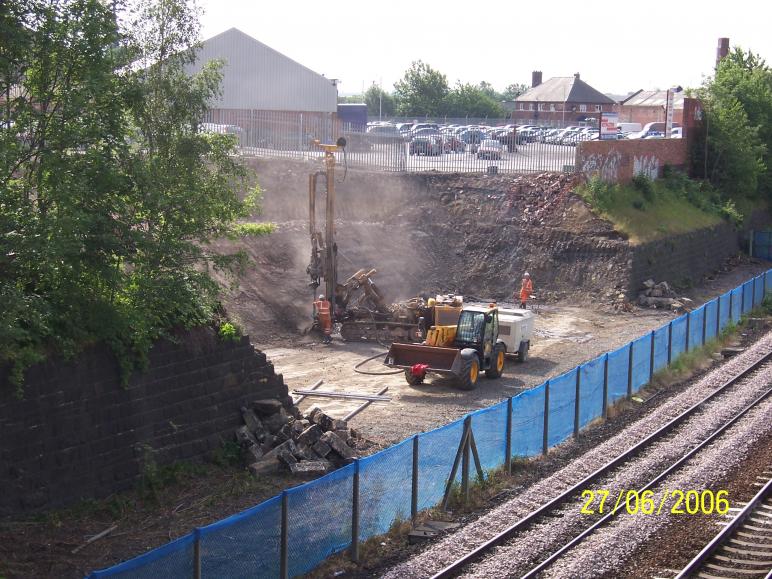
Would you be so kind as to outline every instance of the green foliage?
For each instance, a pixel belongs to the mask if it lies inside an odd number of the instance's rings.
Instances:
[[[578,190],[579,194],[583,197],[587,203],[601,212],[607,212],[611,206],[613,195],[613,186],[596,175],[593,175],[585,185],[581,186]]]
[[[219,326],[218,333],[221,340],[226,341],[237,342],[241,339],[242,333],[240,328],[230,322],[226,322]]]
[[[444,105],[444,110],[446,115],[452,117],[462,117],[467,116],[479,118],[488,117],[496,118],[504,116],[504,111],[501,105],[491,94],[492,90],[483,88],[469,84],[463,84],[459,82],[454,89],[447,94]]]
[[[642,194],[643,198],[650,203],[654,200],[654,188],[652,179],[643,173],[639,173],[634,175],[631,182],[632,187]]]
[[[714,77],[707,80],[698,93],[704,104],[707,142],[704,137],[696,140],[696,165],[702,168],[703,176],[720,189],[733,198],[754,197],[760,193],[768,198],[772,195],[772,96],[772,71],[758,55],[735,48],[720,63]]]
[[[507,86],[505,90],[502,94],[502,100],[506,100],[510,101],[515,99],[529,90],[528,85],[521,83],[514,83]]]
[[[11,367],[11,380],[20,385],[25,368],[53,351],[70,357],[89,344],[103,340],[115,350],[126,380],[133,369],[142,366],[151,343],[174,328],[206,324],[216,306],[218,287],[208,273],[209,268],[233,270],[244,263],[244,254],[220,255],[209,252],[209,241],[228,235],[260,235],[272,230],[268,224],[235,224],[259,210],[259,190],[255,189],[242,201],[237,193],[247,187],[247,171],[236,161],[233,136],[198,132],[209,102],[219,95],[219,63],[211,63],[199,73],[189,77],[183,68],[194,58],[198,28],[197,13],[182,0],[141,0],[128,19],[128,30],[118,30],[110,7],[97,0],[10,0],[0,12],[3,45],[0,51],[0,94],[15,95],[0,106],[0,300],[0,364]]]
[[[241,448],[237,442],[228,440],[223,442],[220,448],[212,452],[212,462],[221,467],[231,467],[243,465],[243,453]]]
[[[402,116],[438,116],[444,114],[444,103],[449,91],[446,77],[419,59],[413,62],[401,80],[395,83],[395,96],[397,103],[397,113]]]
[[[368,115],[376,117],[380,114],[384,117],[394,115],[396,108],[396,102],[394,96],[384,91],[379,87],[374,84],[364,93],[364,101],[367,105]]]

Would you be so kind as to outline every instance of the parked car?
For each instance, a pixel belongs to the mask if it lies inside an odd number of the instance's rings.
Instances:
[[[441,155],[443,150],[442,140],[436,136],[417,136],[412,139],[409,146],[409,155]]]
[[[414,135],[419,131],[423,129],[432,129],[438,133],[439,131],[439,125],[436,123],[415,123],[411,128],[411,133]]]
[[[434,128],[421,128],[411,131],[411,138],[422,137],[440,137],[441,135],[438,129]]]
[[[481,142],[477,151],[477,158],[480,159],[484,158],[489,159],[501,159],[503,154],[503,146],[499,141],[491,139],[486,139]]]
[[[443,150],[446,153],[463,153],[465,150],[465,144],[458,136],[451,134],[446,134],[442,136]]]

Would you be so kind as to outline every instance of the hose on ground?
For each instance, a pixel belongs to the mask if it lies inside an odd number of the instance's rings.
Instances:
[[[360,374],[369,375],[379,376],[384,375],[390,375],[399,374],[405,372],[401,369],[387,372],[371,372],[358,369],[365,364],[379,357],[381,357],[387,352],[381,352],[383,353],[378,353],[358,363],[354,367],[354,371]]]

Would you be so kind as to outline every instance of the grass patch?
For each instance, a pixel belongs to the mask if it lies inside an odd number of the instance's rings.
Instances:
[[[614,227],[633,243],[643,243],[717,225],[726,219],[739,224],[743,217],[731,201],[724,201],[716,190],[703,183],[690,180],[681,174],[668,169],[664,178],[653,181],[642,175],[637,175],[629,185],[609,184],[593,176],[587,183],[577,188],[577,192],[594,211],[613,223]]]

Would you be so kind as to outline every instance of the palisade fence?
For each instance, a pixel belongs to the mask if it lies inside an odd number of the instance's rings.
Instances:
[[[209,112],[202,126],[203,130],[232,134],[236,136],[242,154],[247,156],[287,158],[303,160],[316,159],[322,156],[321,150],[313,144],[314,139],[333,144],[341,135],[347,139],[346,155],[336,153],[337,160],[352,167],[399,172],[421,171],[523,173],[551,171],[556,172],[573,172],[576,158],[576,143],[566,144],[528,140],[512,131],[493,140],[503,145],[500,152],[492,152],[479,145],[489,137],[481,130],[458,137],[446,135],[435,137],[420,137],[409,140],[401,135],[392,126],[392,133],[366,132],[364,126],[345,125],[328,113],[306,113],[246,110],[214,110]]]
[[[332,554],[349,549],[356,560],[359,542],[387,532],[395,522],[413,519],[419,511],[440,505],[451,485],[469,476],[468,439],[482,469],[511,468],[512,457],[526,458],[548,453],[548,449],[576,435],[593,420],[605,416],[609,405],[636,392],[682,354],[700,346],[718,335],[727,326],[761,303],[767,291],[772,291],[772,268],[706,304],[629,343],[491,407],[474,412],[441,428],[417,435],[313,481],[294,487],[252,508],[202,528],[150,552],[105,570],[93,572],[89,577],[148,578],[164,577],[285,578],[307,573]],[[462,453],[465,459],[460,473],[457,468]]]

